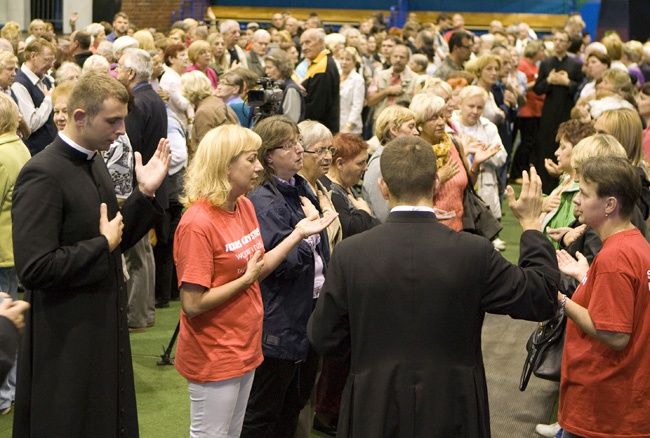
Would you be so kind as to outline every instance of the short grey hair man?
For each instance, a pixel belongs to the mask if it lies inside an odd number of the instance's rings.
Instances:
[[[129,48],[124,51],[123,59],[124,67],[132,69],[135,73],[134,81],[137,83],[149,81],[153,72],[153,62],[151,56],[145,50],[134,48]]]

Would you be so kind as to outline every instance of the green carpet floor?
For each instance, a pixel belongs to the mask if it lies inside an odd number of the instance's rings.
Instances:
[[[532,323],[514,321],[502,316],[489,316],[486,321],[483,337],[484,352],[489,389],[492,423],[492,433],[494,438],[524,437],[535,436],[533,431],[536,423],[550,420],[558,385],[533,378],[525,393],[520,393],[517,388],[518,381],[525,356],[524,343],[532,329]],[[170,339],[178,320],[179,302],[173,302],[171,308],[157,310],[155,326],[142,333],[132,334],[131,338],[141,437],[150,438],[185,437],[189,435],[189,397],[186,382],[172,366],[158,366],[157,362]],[[504,205],[504,229],[500,237],[507,242],[507,249],[503,254],[507,259],[516,263],[518,256],[519,227],[506,205]],[[13,413],[0,418],[0,438],[10,438]],[[312,437],[322,437],[327,436],[315,432]]]

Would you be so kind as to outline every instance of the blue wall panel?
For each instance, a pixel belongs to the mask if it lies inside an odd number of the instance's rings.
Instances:
[[[536,1],[526,0],[456,0],[452,1],[444,0],[409,0],[409,9],[413,11],[425,10],[432,11],[449,11],[492,12],[515,13],[567,14],[575,2],[571,0],[540,0]],[[280,1],[272,0],[219,0],[212,3],[224,6],[275,7],[279,9],[302,8],[353,9],[388,10],[393,6],[397,4],[397,0],[352,1],[348,0],[284,0]]]

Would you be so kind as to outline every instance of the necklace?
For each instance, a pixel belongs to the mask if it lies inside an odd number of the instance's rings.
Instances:
[[[237,205],[235,205],[235,214],[239,221],[241,233],[243,237],[245,235],[245,231],[243,225],[240,208],[237,208]]]

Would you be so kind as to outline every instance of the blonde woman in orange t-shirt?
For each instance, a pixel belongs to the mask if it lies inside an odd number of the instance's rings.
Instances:
[[[265,252],[253,205],[244,195],[254,188],[263,169],[256,155],[261,143],[260,137],[248,129],[228,124],[212,130],[202,140],[186,172],[184,204],[189,207],[181,220],[175,236],[174,255],[178,273],[181,303],[181,327],[176,358],[176,369],[188,380],[191,405],[191,437],[205,436],[222,437],[239,436],[255,370],[263,360],[261,344],[263,309],[258,282],[272,272],[291,250],[305,238],[326,228],[337,215],[305,218],[297,224],[293,232],[271,251]]]

